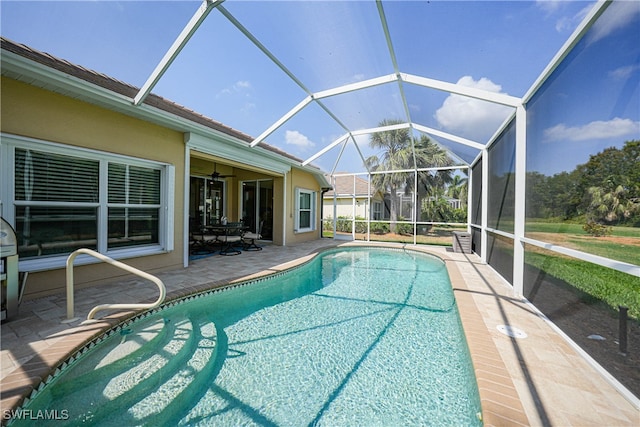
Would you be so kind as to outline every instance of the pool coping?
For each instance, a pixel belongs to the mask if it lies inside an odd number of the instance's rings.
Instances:
[[[446,259],[439,254],[446,264],[466,338],[475,372],[481,403],[483,421],[485,426],[499,425],[522,426],[530,425],[529,421],[515,386],[501,356],[486,327],[481,314],[466,283],[456,264],[450,258]]]

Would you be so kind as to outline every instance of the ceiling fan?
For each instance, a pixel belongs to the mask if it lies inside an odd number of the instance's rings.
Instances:
[[[218,172],[217,171],[217,165],[218,164],[214,163],[214,171],[211,175],[213,181],[217,181],[220,178],[235,177],[235,175],[222,175]]]

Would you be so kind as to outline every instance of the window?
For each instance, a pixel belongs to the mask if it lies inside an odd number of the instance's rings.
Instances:
[[[303,189],[296,189],[296,211],[295,232],[306,232],[316,230],[315,219],[316,192]]]
[[[161,206],[160,201],[160,170],[149,168],[109,162],[108,169],[108,249],[120,247],[159,243],[158,226]]]
[[[172,202],[167,183],[173,172],[172,166],[148,161],[28,139],[3,134],[0,162],[8,184],[0,187],[3,204],[3,215],[13,223],[19,238],[19,256],[32,269],[54,268],[64,263],[67,255],[79,248],[88,248],[117,257],[142,255],[172,249],[171,221],[164,212]]]
[[[382,218],[382,203],[378,201],[374,201],[373,204],[373,218],[371,219],[377,220],[381,220]]]

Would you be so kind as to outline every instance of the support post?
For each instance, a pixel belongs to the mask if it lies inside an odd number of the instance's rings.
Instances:
[[[619,350],[623,355],[627,355],[627,329],[628,307],[623,306],[619,306]]]

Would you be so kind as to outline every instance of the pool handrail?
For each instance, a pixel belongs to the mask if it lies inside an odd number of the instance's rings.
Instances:
[[[157,307],[164,302],[166,294],[166,288],[163,282],[157,277],[131,266],[113,259],[103,254],[87,248],[79,248],[68,256],[66,264],[66,280],[67,302],[67,319],[70,320],[74,318],[74,287],[73,264],[76,257],[80,254],[84,254],[92,256],[104,262],[129,272],[153,282],[158,286],[160,294],[157,300],[153,303],[123,304],[101,304],[94,307],[87,316],[87,320],[92,320],[95,315],[98,311],[109,309],[149,309]]]

